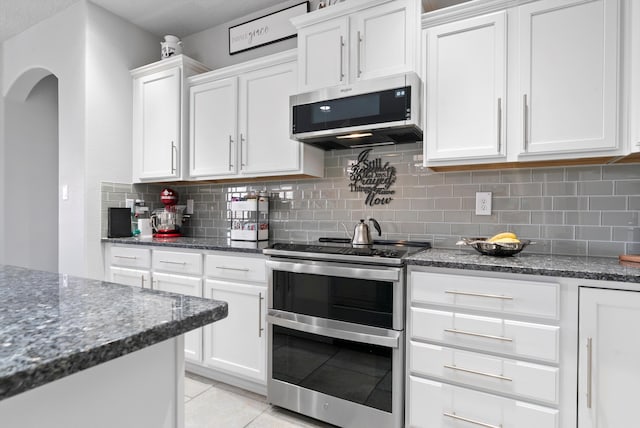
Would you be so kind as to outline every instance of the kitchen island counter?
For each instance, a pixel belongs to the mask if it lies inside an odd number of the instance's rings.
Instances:
[[[457,269],[524,274],[594,280],[640,283],[640,268],[629,265],[621,265],[616,258],[534,254],[524,252],[508,257],[498,257],[483,255],[472,249],[463,249],[455,250],[434,248],[416,253],[405,258],[407,265],[425,266]]]
[[[80,375],[90,376],[92,371],[118,360],[119,367],[105,377],[104,371],[89,383],[93,391],[75,391],[79,395],[94,394],[97,401],[100,396],[96,391],[103,390],[101,382],[107,382],[120,372],[123,377],[117,379],[116,393],[125,396],[131,394],[129,381],[147,371],[146,362],[151,366],[164,359],[173,371],[167,378],[169,385],[181,387],[180,372],[184,367],[181,334],[226,317],[228,309],[225,302],[204,299],[27,269],[0,265],[0,299],[2,306],[0,313],[0,418],[5,421],[21,410],[32,394],[42,400],[39,391],[48,390]],[[158,426],[181,426],[182,409],[178,401],[174,414],[170,415],[165,401],[163,420]],[[126,367],[127,358],[138,358],[128,375]],[[81,413],[82,402],[76,402],[74,413]],[[112,407],[109,413],[128,414]],[[156,388],[162,385],[163,379],[158,376],[158,384],[150,386]],[[177,395],[174,390],[162,392],[169,396]],[[158,373],[149,372],[149,379],[155,379]],[[37,426],[20,422],[19,426]],[[46,426],[56,426],[55,419]],[[50,396],[52,403],[60,397]],[[157,423],[157,419],[151,418],[149,423]],[[168,371],[165,365],[160,372]],[[76,398],[68,397],[70,403]]]

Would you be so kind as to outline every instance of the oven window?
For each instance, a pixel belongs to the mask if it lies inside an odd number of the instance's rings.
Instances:
[[[305,388],[388,412],[392,412],[392,348],[383,347],[336,339],[302,332],[273,325],[272,378]]]
[[[393,282],[349,278],[278,271],[273,271],[273,309],[330,319],[392,329],[393,320],[392,316],[393,308]]]

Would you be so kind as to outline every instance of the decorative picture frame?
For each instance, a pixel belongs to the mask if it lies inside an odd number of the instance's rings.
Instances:
[[[229,54],[232,55],[291,38],[298,36],[295,27],[289,22],[290,18],[304,14],[309,12],[310,8],[309,1],[303,2],[258,18],[230,27],[228,31],[229,39]]]

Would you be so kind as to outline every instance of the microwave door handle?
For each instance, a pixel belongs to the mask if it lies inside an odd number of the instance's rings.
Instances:
[[[310,324],[294,320],[273,315],[273,313],[270,309],[267,320],[270,324],[308,333],[356,342],[392,348],[399,348],[400,332],[392,330],[392,336],[383,336],[327,327],[314,324]]]

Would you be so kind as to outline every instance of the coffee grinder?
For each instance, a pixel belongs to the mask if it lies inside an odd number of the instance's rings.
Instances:
[[[178,198],[178,193],[171,188],[164,188],[160,194],[160,199],[165,207],[154,211],[151,217],[151,224],[154,231],[153,236],[159,238],[181,237],[181,227],[185,219],[183,215],[184,206],[177,206]]]

